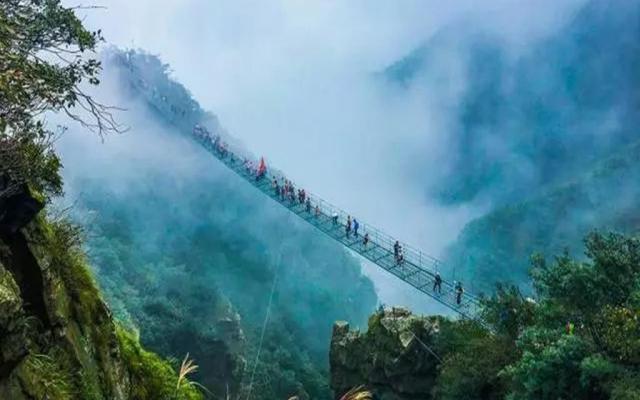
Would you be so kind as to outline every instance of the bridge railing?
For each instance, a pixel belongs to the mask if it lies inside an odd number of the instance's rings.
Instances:
[[[412,247],[403,242],[399,241],[404,259],[404,263],[412,264],[425,272],[433,278],[435,278],[436,273],[441,273],[444,264],[438,259]],[[397,239],[394,238],[371,225],[365,222],[358,220],[359,224],[359,229],[358,234],[361,239],[368,232],[370,241],[392,253]],[[330,217],[334,215],[338,215],[338,223],[344,231],[349,215],[353,220],[354,216],[348,213],[330,203],[315,195],[309,194],[313,208],[317,203],[322,213]],[[445,279],[442,284],[445,288],[454,289],[455,282]],[[471,293],[465,292],[464,297],[474,302],[478,302],[479,298]],[[353,237],[353,229],[351,234]]]
[[[292,181],[282,172],[270,167],[259,182],[251,182],[256,186],[260,186],[272,197],[291,210],[298,213],[305,209],[305,205],[299,203],[297,190],[305,188]],[[309,222],[315,225],[324,223],[331,224],[331,228],[334,238],[341,230],[346,236],[346,227],[347,220],[351,215],[352,221],[354,216],[305,189],[305,197],[308,197],[311,203],[311,214],[315,215],[317,206],[320,214],[318,220],[310,220]],[[258,164],[258,160],[250,156],[244,151],[227,147],[224,153],[220,152],[211,138],[194,135],[194,138],[219,159],[229,167],[250,181],[255,180],[255,172],[247,171],[243,160],[249,160],[255,168]],[[401,247],[405,263],[418,269],[421,274],[429,277],[431,285],[436,273],[442,271],[443,264],[440,260],[421,251],[403,242],[398,241]],[[392,255],[396,239],[367,223],[359,220],[359,226],[358,235],[361,241],[365,234],[369,235],[370,247],[377,246]],[[423,288],[419,289],[435,298],[439,301],[449,305],[455,302],[455,281],[442,278],[442,296],[435,296]],[[274,178],[280,185],[283,180],[288,180],[295,189],[293,202],[288,199],[282,200],[276,195],[271,185]],[[458,310],[465,315],[474,314],[479,304],[479,298],[466,290],[460,307],[464,307],[466,311]],[[337,215],[337,224],[333,225],[332,218]],[[352,225],[351,238],[355,238],[355,233]],[[362,252],[350,246],[354,250],[362,254]]]
[[[433,277],[439,272],[441,273],[444,265],[442,261],[430,255],[425,253],[406,243],[398,241],[401,247],[405,263],[411,264],[419,268]],[[318,207],[322,216],[329,219],[336,215],[338,224],[344,229],[350,215],[353,221],[354,216],[347,212],[305,189],[306,196],[311,200],[312,213],[315,213],[315,207]],[[377,245],[392,253],[396,239],[391,236],[386,234],[372,225],[358,220],[359,226],[358,234],[362,239],[365,234],[369,234],[369,239],[372,245]],[[280,184],[285,179],[289,181],[296,191],[305,187],[298,185],[281,172],[270,168],[262,179],[270,183],[275,179]],[[234,169],[243,169],[241,160],[233,149],[227,149],[228,157],[234,157],[238,161],[235,165]],[[453,290],[455,282],[451,280],[444,279],[442,284],[445,289]],[[470,292],[465,292],[464,298],[476,303],[480,300]],[[212,143],[204,143],[209,150],[215,151]],[[254,166],[258,166],[258,160],[250,159]],[[294,193],[295,198],[294,205],[298,204],[297,199],[297,193]],[[289,206],[288,199],[285,199],[285,206]],[[353,228],[351,234],[354,235]],[[243,174],[247,171],[241,171]],[[217,154],[219,158],[222,156]]]
[[[336,237],[339,227],[318,226],[318,224],[327,223],[334,214],[338,214],[338,224],[342,225],[343,233],[348,214],[339,208],[311,193],[307,192],[315,210],[316,205],[320,208],[321,216],[318,221],[302,215],[301,211],[303,206],[284,201],[275,196],[273,191],[269,191],[269,183],[275,178],[287,178],[283,172],[270,168],[264,178],[266,182],[251,182],[283,205],[315,225],[326,233],[330,232],[332,236],[363,256],[375,262],[431,297],[465,315],[473,318],[476,314],[480,299],[468,291],[464,292],[462,304],[456,305],[454,290],[455,281],[443,279],[442,283],[443,295],[438,295],[426,288],[432,282],[436,272],[442,272],[443,262],[401,241],[404,263],[411,272],[407,275],[398,273],[398,270],[371,259],[370,254],[363,249],[353,245],[353,241],[346,241]],[[253,180],[251,173],[246,171],[242,163],[242,159],[250,159],[255,166],[258,160],[239,145],[230,145],[226,157],[216,150],[213,136],[203,128],[197,135],[194,128],[191,133],[192,137],[228,167],[232,169],[249,181]],[[191,128],[189,118],[185,119],[180,117],[174,108],[169,104],[168,99],[143,82],[135,82],[130,83],[147,97],[147,101],[166,115],[173,115],[171,121],[182,128]],[[361,238],[368,233],[371,242],[370,247],[375,247],[379,250],[393,255],[393,246],[396,240],[373,226],[359,220],[360,227],[359,232]],[[225,137],[228,142],[234,143],[233,138]],[[420,283],[416,284],[416,276],[420,276]],[[206,136],[202,136],[202,130],[206,131]]]

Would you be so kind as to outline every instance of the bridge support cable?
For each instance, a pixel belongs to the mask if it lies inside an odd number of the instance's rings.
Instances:
[[[219,140],[198,126],[194,131],[193,138],[198,142],[210,153],[230,169],[266,195],[317,229],[346,247],[412,286],[419,291],[465,318],[475,319],[484,324],[479,315],[480,299],[466,289],[462,295],[458,305],[455,281],[442,280],[442,295],[432,290],[436,275],[441,270],[442,262],[400,241],[403,257],[401,264],[397,261],[393,251],[395,239],[370,225],[362,222],[359,225],[358,238],[353,233],[347,238],[345,226],[349,214],[323,200],[319,197],[307,192],[305,198],[311,202],[311,210],[307,211],[306,205],[300,202],[296,192],[292,199],[287,195],[283,197],[276,193],[272,183],[274,179],[280,184],[282,179],[287,179],[284,174],[270,168],[258,176],[250,166],[235,154],[224,147],[220,147]],[[365,247],[363,240],[365,234],[368,234],[369,242]],[[300,186],[294,185],[297,190]]]

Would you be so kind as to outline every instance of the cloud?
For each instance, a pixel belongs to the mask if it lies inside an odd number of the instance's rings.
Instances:
[[[445,208],[430,200],[424,192],[428,182],[439,174],[439,165],[447,150],[447,126],[452,122],[447,114],[447,101],[454,102],[466,83],[463,74],[451,73],[450,80],[429,98],[417,92],[408,96],[376,82],[373,74],[406,54],[446,26],[465,20],[500,35],[515,52],[555,30],[581,1],[575,0],[560,2],[545,0],[533,2],[498,0],[487,2],[480,8],[477,1],[463,0],[444,5],[441,1],[408,0],[398,1],[310,1],[296,0],[260,1],[238,0],[106,0],[104,10],[80,11],[89,27],[102,29],[108,42],[123,47],[141,48],[159,55],[172,67],[175,77],[189,89],[204,108],[215,112],[229,132],[244,141],[254,153],[261,154],[307,188],[344,209],[352,210],[356,216],[436,255],[452,240],[466,222],[486,209],[484,203]],[[368,266],[384,302],[418,306],[418,298],[402,284]],[[441,63],[454,71],[460,60],[454,55]],[[415,174],[424,179],[424,186],[416,185]]]

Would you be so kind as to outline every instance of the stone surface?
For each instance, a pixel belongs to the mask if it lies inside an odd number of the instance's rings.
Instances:
[[[0,232],[10,233],[13,234],[23,227],[33,219],[44,206],[44,202],[25,185],[18,185],[15,190],[11,190],[9,195],[4,197],[0,196]],[[0,186],[0,192],[3,186],[10,184],[1,179],[0,180],[4,184]]]
[[[437,372],[438,360],[429,349],[439,332],[439,319],[435,317],[420,317],[412,315],[408,310],[401,308],[392,308],[379,311],[370,318],[367,332],[351,331],[347,322],[338,322],[334,325],[330,353],[331,385],[337,398],[350,389],[362,385],[373,391],[376,398],[386,400],[421,400],[431,398],[431,392]]]
[[[51,239],[39,223],[31,223],[25,230],[1,236],[0,257],[0,399],[79,398],[90,395],[96,398],[128,399],[129,382],[127,369],[120,357],[119,346],[109,311],[89,277],[86,267],[74,254],[67,254],[63,257],[53,255]],[[22,287],[29,287],[31,297],[40,299],[42,310],[28,306]],[[16,283],[16,276],[22,284]]]

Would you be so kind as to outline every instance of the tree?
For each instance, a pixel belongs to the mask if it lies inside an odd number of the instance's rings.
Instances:
[[[59,0],[3,0],[0,4],[0,175],[3,179],[0,185],[0,200],[12,195],[17,189],[26,183],[46,196],[59,194],[63,188],[59,173],[60,161],[51,149],[57,133],[48,129],[43,118],[46,112],[62,112],[88,129],[102,135],[110,131],[122,131],[111,115],[112,108],[98,103],[81,89],[84,83],[95,85],[99,84],[100,61],[87,56],[95,51],[97,45],[102,39],[100,32],[89,32],[77,17],[73,9],[63,7]]]
[[[566,254],[557,258],[553,265],[546,265],[541,258],[537,259],[533,272],[534,282],[540,301],[537,307],[533,325],[526,328],[517,340],[517,346],[522,356],[503,371],[503,375],[511,379],[512,399],[533,399],[585,398],[594,399],[640,399],[638,378],[640,374],[640,280],[640,239],[612,233],[602,234],[596,232],[589,235],[585,242],[590,262],[580,262],[572,259]],[[567,322],[573,324],[576,328],[567,331],[564,327]]]

